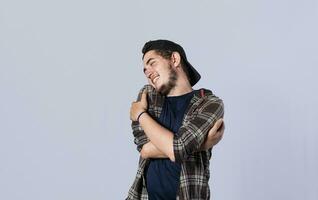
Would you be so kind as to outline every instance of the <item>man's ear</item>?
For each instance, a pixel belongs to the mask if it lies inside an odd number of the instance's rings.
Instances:
[[[174,67],[182,66],[180,64],[181,60],[181,57],[179,53],[177,52],[173,52],[171,56],[172,63]]]

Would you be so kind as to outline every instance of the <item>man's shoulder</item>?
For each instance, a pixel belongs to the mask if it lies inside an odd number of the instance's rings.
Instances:
[[[223,111],[224,106],[223,104],[223,100],[212,92],[212,90],[205,88],[201,88],[195,91],[197,91],[196,93],[197,97],[201,98],[201,103],[197,106],[201,107],[198,109],[201,110],[203,112],[212,112],[217,108],[221,108]]]
[[[196,92],[197,96],[201,97],[202,99],[202,97],[207,101],[211,102],[218,101],[222,101],[222,99],[214,94],[212,91],[212,90],[205,88],[201,88],[197,90],[196,89],[197,93]]]
[[[141,96],[144,91],[147,92],[147,96],[151,99],[147,99],[151,101],[152,100],[156,97],[154,96],[158,96],[159,95],[153,86],[149,84],[145,84],[139,91],[138,95],[137,100],[140,100],[141,98]]]
[[[145,90],[148,94],[148,92],[151,93],[156,93],[156,92],[155,88],[151,85],[150,84],[146,84],[140,89],[140,93],[141,92]]]

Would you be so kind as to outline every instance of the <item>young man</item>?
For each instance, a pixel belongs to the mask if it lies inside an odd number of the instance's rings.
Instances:
[[[216,96],[208,89],[193,90],[192,88],[199,80],[201,76],[187,60],[185,52],[181,46],[171,41],[165,40],[157,40],[147,42],[142,49],[143,57],[144,72],[148,80],[149,84],[144,86],[140,91],[136,102],[133,102],[130,111],[130,115],[134,137],[134,141],[141,155],[139,161],[139,166],[135,180],[129,191],[127,200],[147,199],[154,200],[193,200],[203,200],[210,199],[210,191],[208,183],[210,175],[209,170],[209,163],[212,148],[222,137],[224,129],[222,118],[224,113],[223,104],[222,100]]]

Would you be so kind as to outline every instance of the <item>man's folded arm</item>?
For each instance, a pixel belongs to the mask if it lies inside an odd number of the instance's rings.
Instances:
[[[168,156],[161,151],[150,141],[147,142],[147,143],[142,146],[140,153],[141,157],[145,159],[150,158],[169,158]],[[212,147],[209,143],[208,146],[204,143],[207,143],[207,141],[206,139],[199,149],[198,149],[194,152],[204,151],[208,149],[208,148],[212,148]]]
[[[140,152],[141,157],[145,159],[150,158],[169,158],[168,156],[161,151],[150,141],[148,142],[147,143],[143,145],[142,150]]]

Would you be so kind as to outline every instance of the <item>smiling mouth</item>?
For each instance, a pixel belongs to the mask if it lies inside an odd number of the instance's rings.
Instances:
[[[159,74],[153,74],[148,77],[150,79],[153,84],[159,79]]]

